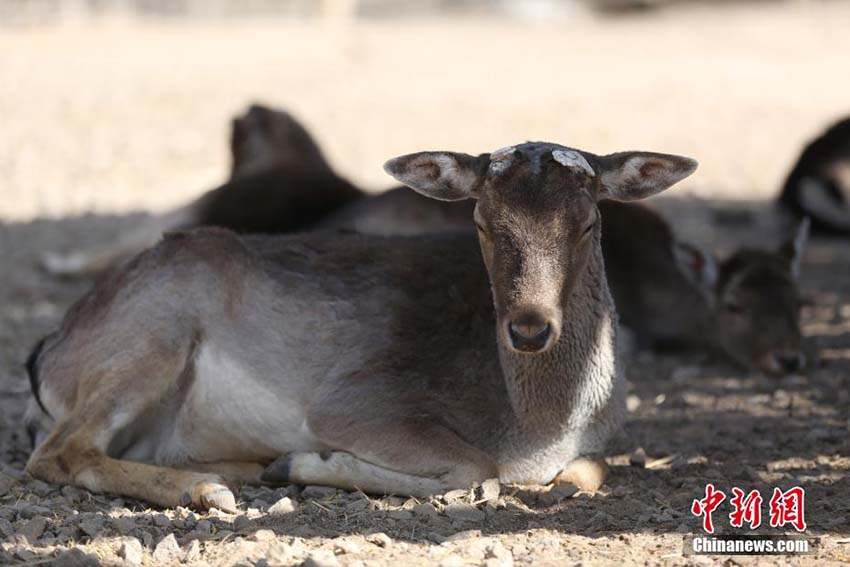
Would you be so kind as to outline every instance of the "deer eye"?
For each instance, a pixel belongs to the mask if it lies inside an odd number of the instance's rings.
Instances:
[[[586,237],[586,236],[592,232],[597,223],[597,219],[593,219],[595,220],[587,226],[583,231],[582,234],[582,238]]]
[[[481,223],[476,221],[475,224],[477,231],[481,234],[485,236],[487,235],[487,232]]]

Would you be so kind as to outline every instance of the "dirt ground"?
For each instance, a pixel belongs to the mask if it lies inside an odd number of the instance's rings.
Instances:
[[[296,110],[327,148],[332,162],[359,182],[385,186],[379,167],[385,157],[429,146],[480,151],[525,138],[549,138],[600,151],[636,147],[673,151],[700,158],[700,174],[670,197],[656,202],[686,237],[726,250],[741,242],[769,246],[778,244],[782,225],[771,207],[757,201],[771,196],[804,140],[846,109],[850,76],[845,73],[850,5],[799,3],[709,11],[698,8],[603,22],[587,16],[560,26],[519,26],[498,22],[366,22],[344,31],[300,23],[148,24],[109,21],[96,26],[0,31],[0,439],[0,564],[383,565],[695,565],[842,564],[850,562],[850,252],[846,240],[814,239],[806,253],[801,284],[809,300],[803,326],[814,362],[807,372],[779,379],[745,373],[700,355],[633,354],[627,361],[629,419],[610,452],[611,477],[598,495],[502,486],[501,493],[455,492],[424,502],[309,487],[242,488],[239,515],[151,509],[141,502],[48,485],[22,474],[30,445],[20,421],[30,390],[21,364],[35,340],[56,326],[66,308],[92,284],[48,277],[38,268],[38,255],[47,250],[69,250],[109,240],[144,217],[132,210],[161,210],[196,194],[224,177],[226,117],[255,97]],[[682,536],[700,530],[689,509],[709,481],[722,490],[758,488],[768,499],[773,487],[805,486],[807,534],[819,538],[817,554],[803,558],[682,557]],[[716,210],[748,211],[754,223],[720,223]],[[714,516],[721,534],[747,533],[729,526],[725,504]],[[628,463],[640,447],[647,455],[645,465]],[[757,534],[782,533],[762,526]]]

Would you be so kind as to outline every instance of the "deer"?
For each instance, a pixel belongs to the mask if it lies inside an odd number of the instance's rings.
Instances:
[[[230,147],[232,162],[230,179],[183,206],[146,220],[141,225],[126,231],[116,240],[93,249],[61,253],[53,251],[44,254],[41,263],[48,273],[64,277],[90,276],[103,272],[155,244],[165,232],[187,229],[200,226],[222,226],[238,232],[281,232],[281,226],[289,232],[309,229],[336,209],[363,197],[362,191],[330,168],[317,144],[303,126],[287,112],[254,104],[243,114],[232,120]]]
[[[552,143],[535,142],[477,155],[443,151],[414,152],[387,161],[385,171],[421,195],[450,202],[474,198],[476,234],[394,237],[324,232],[274,236],[242,236],[218,227],[175,233],[103,278],[66,313],[59,329],[41,342],[29,359],[33,395],[26,416],[38,444],[27,462],[27,472],[44,481],[140,499],[163,507],[236,508],[229,482],[320,484],[378,494],[425,496],[489,479],[527,484],[592,482],[598,476],[605,444],[624,418],[624,384],[617,356],[617,315],[607,284],[601,246],[600,200],[637,200],[658,193],[693,173],[697,161],[681,156],[640,151],[598,155]]]
[[[779,206],[798,218],[810,218],[813,230],[823,234],[840,235],[850,235],[850,117],[846,117],[833,125],[806,146],[786,178],[778,200]]]

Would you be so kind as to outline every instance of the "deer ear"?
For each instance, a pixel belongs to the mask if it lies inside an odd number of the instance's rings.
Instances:
[[[707,252],[693,245],[684,242],[674,241],[672,251],[678,269],[698,291],[705,295],[710,301],[714,301],[714,291],[718,278],[718,268],[717,261],[713,254]]]
[[[644,152],[621,152],[597,158],[602,170],[600,177],[601,190],[600,199],[610,199],[620,201],[628,201],[646,198],[659,193],[692,174],[697,169],[698,161],[682,156]]]
[[[477,157],[462,153],[442,152],[420,152],[394,158],[384,163],[384,170],[394,178],[422,195],[442,201],[455,201],[478,197],[479,189],[484,179],[489,163],[489,153]]]
[[[795,236],[780,247],[778,253],[788,261],[791,273],[794,278],[798,279],[800,274],[802,258],[808,240],[810,229],[810,221],[809,217],[805,217],[798,226]]]

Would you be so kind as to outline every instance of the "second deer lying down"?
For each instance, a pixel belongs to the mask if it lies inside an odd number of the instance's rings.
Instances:
[[[697,163],[685,157],[639,152],[599,156],[545,143],[528,143],[492,154],[418,153],[388,161],[386,171],[424,195],[445,200],[474,199],[479,236],[396,238],[325,234],[242,238],[219,228],[173,235],[101,282],[68,312],[59,330],[44,341],[29,364],[43,408],[32,401],[28,418],[45,429],[26,468],[39,479],[148,500],[162,506],[235,507],[224,478],[259,481],[264,467],[266,480],[328,485],[377,493],[428,495],[497,476],[504,482],[547,483],[558,480],[580,458],[600,453],[622,418],[623,386],[616,358],[616,314],[606,283],[600,243],[601,223],[596,201],[639,199],[661,191],[692,173]]]

